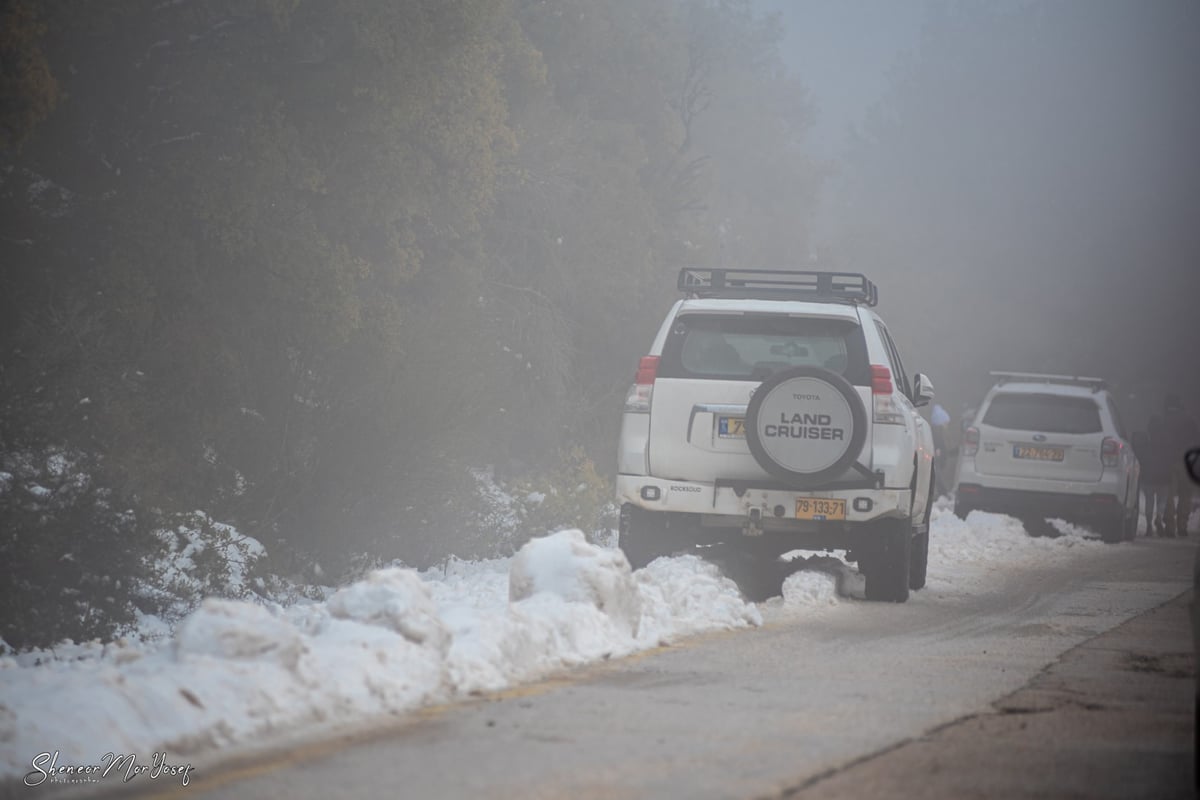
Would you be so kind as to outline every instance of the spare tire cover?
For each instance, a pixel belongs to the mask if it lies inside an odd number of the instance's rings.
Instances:
[[[850,466],[861,451],[866,434],[866,414],[857,391],[845,378],[831,371],[815,367],[796,367],[775,373],[756,389],[747,408],[747,439],[751,452],[759,464],[774,475],[798,486],[813,486],[837,477]]]

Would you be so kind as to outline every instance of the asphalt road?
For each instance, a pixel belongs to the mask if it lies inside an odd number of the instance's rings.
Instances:
[[[224,764],[200,764],[190,787],[171,787],[164,795],[197,798],[336,798],[340,797],[457,798],[731,798],[784,797],[939,728],[990,709],[992,704],[1026,686],[1064,653],[1135,616],[1169,602],[1190,588],[1194,542],[1139,539],[1134,543],[1082,552],[1078,561],[996,571],[987,591],[923,591],[903,606],[847,601],[827,610],[791,618],[776,612],[762,628],[707,636],[471,702],[429,709],[375,729],[242,756]]]

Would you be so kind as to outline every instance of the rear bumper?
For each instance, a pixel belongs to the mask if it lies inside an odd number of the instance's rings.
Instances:
[[[794,519],[795,501],[799,498],[821,498],[842,499],[846,501],[846,523],[864,523],[883,518],[908,518],[912,505],[911,491],[907,489],[858,488],[805,491],[741,483],[731,486],[709,483],[667,480],[641,475],[617,474],[616,485],[618,502],[631,504],[651,511],[674,512],[703,515],[708,523],[721,523],[709,517],[727,517],[726,525],[739,526],[755,512],[761,520],[796,526],[801,522]],[[834,522],[821,522],[826,526],[839,524]]]
[[[1095,491],[1087,494],[1068,493],[1019,489],[992,488],[969,483],[960,483],[957,488],[956,504],[960,509],[979,510],[1016,515],[1033,515],[1083,521],[1107,519],[1122,511],[1122,499],[1112,492]]]
[[[1126,479],[1118,470],[1106,468],[1097,480],[1059,480],[1042,477],[1026,477],[981,473],[975,470],[975,458],[969,456],[959,459],[956,483],[961,486],[975,487],[1000,497],[1017,496],[1025,494],[1061,496],[1067,502],[1072,498],[1087,500],[1098,495],[1110,495],[1118,498],[1122,504],[1126,501]]]

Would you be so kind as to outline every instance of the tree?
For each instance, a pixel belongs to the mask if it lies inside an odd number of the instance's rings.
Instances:
[[[5,0],[0,5],[0,110],[0,150],[19,146],[31,135],[35,127],[50,114],[58,100],[58,83],[52,75],[40,43],[46,28],[38,17],[35,5],[27,0]]]
[[[808,115],[800,88],[783,74],[775,49],[777,20],[756,18],[748,4],[628,0],[547,4],[522,0],[270,0],[164,4],[147,0],[47,0],[38,7],[46,36],[26,24],[19,40],[39,50],[62,89],[60,102],[20,150],[5,150],[0,179],[0,301],[5,349],[0,355],[0,449],[69,445],[102,455],[102,479],[137,504],[166,510],[204,508],[269,544],[333,558],[363,549],[425,563],[461,547],[462,500],[475,492],[467,468],[499,463],[508,476],[607,467],[624,391],[684,263],[718,261],[714,229],[729,218],[743,238],[737,258],[792,261],[805,249],[804,218],[816,183],[801,142]]]

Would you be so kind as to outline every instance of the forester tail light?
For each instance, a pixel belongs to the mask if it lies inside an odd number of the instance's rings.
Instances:
[[[1116,467],[1119,462],[1119,458],[1123,444],[1119,440],[1109,437],[1105,437],[1102,442],[1101,453],[1101,458],[1103,466],[1108,467]]]
[[[648,355],[641,358],[636,372],[634,384],[629,389],[625,405],[625,412],[648,413],[650,409],[653,386],[656,379],[660,356]]]
[[[890,369],[886,366],[880,365],[870,365],[871,372],[873,403],[873,419],[876,424],[903,424],[903,417],[893,398],[894,386]]]
[[[968,427],[965,432],[962,444],[962,454],[968,456],[973,456],[977,454],[979,448],[980,438],[980,433],[978,429],[974,427]]]

